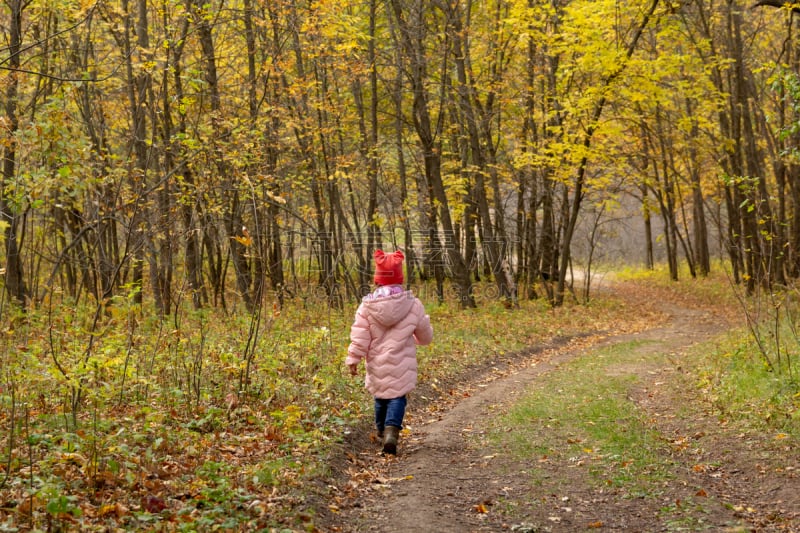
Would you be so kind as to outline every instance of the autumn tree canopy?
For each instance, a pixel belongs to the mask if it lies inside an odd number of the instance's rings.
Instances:
[[[474,306],[473,283],[489,279],[507,304],[544,294],[556,306],[564,300],[577,226],[596,223],[633,198],[641,208],[635,224],[645,228],[640,254],[652,264],[654,240],[663,242],[673,278],[684,260],[694,276],[709,272],[715,235],[736,280],[753,289],[800,276],[799,50],[791,3],[633,0],[388,1],[197,0],[41,1],[8,0],[2,6],[2,192],[0,203],[5,294],[24,307],[51,300],[108,302],[126,293],[168,315],[185,301],[195,307],[243,305],[252,311],[267,299],[313,295],[335,306],[361,293],[370,282],[370,256],[377,247],[404,248],[411,278],[432,279],[440,298],[451,285],[465,307]]]

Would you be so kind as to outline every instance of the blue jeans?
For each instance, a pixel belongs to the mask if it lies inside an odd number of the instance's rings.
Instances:
[[[386,399],[375,398],[375,416],[376,426],[379,432],[382,432],[386,426],[394,426],[402,429],[403,420],[407,403],[406,395],[398,398]]]

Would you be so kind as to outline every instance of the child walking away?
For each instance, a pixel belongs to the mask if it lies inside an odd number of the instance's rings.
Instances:
[[[366,374],[365,387],[375,398],[375,419],[378,436],[382,441],[384,453],[396,455],[398,437],[401,430],[407,402],[406,396],[416,385],[417,373],[416,345],[426,345],[433,341],[433,329],[422,303],[412,292],[402,289],[404,254],[400,251],[388,254],[378,249],[374,254],[376,290],[363,298],[357,310],[350,334],[351,340],[346,361],[352,375],[356,375],[358,362],[365,359]]]

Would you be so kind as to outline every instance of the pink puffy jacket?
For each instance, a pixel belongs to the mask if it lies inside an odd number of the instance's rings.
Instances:
[[[368,296],[362,301],[357,310],[350,334],[351,342],[348,349],[346,365],[357,364],[361,359],[365,359],[366,372],[365,385],[369,392],[376,398],[387,399],[402,397],[415,387],[417,375],[416,344],[426,345],[433,341],[433,331],[429,317],[426,313],[422,303],[410,290],[396,294],[375,298]]]

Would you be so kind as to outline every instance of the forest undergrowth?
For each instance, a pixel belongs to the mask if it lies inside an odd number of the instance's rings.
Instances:
[[[98,318],[94,310],[62,305],[18,315],[3,321],[0,360],[0,530],[90,530],[143,529],[173,531],[219,528],[237,530],[267,529],[316,530],[316,510],[325,495],[329,461],[345,435],[368,420],[371,404],[360,379],[349,377],[343,364],[355,302],[337,310],[302,299],[252,315],[198,310],[162,318],[138,306],[130,298],[114,302]],[[461,310],[455,301],[438,302],[425,298],[425,287],[418,288],[435,327],[434,345],[420,350],[420,383],[446,397],[448,380],[485,360],[557,338],[637,330],[649,327],[659,316],[625,304],[610,291],[597,292],[588,303],[571,302],[562,308],[551,308],[543,301],[524,301],[513,311],[487,297],[476,310]],[[796,347],[790,345],[791,336],[779,337],[782,368],[769,368],[761,349],[769,344],[765,333],[756,350],[746,328],[726,354],[714,354],[698,384],[712,389],[717,402],[735,407],[745,401],[755,421],[782,425],[787,436],[798,437]],[[654,274],[621,274],[630,283],[663,284],[665,290],[685,293],[686,297],[716,302],[735,297],[723,277],[667,284]],[[741,398],[735,395],[743,378],[758,384],[759,394]]]

